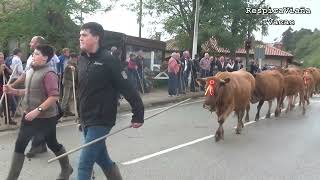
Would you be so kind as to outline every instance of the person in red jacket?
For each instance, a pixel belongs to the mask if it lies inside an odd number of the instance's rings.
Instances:
[[[178,58],[177,54],[176,53],[172,53],[170,60],[169,58],[168,67],[168,73],[169,77],[168,84],[168,93],[170,97],[175,96],[177,95],[178,85],[178,76],[180,65],[177,63],[176,58]]]

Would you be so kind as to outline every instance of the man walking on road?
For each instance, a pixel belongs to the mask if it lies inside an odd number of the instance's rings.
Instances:
[[[101,137],[107,135],[115,124],[117,111],[117,104],[119,92],[123,96],[131,105],[133,114],[132,119],[132,127],[137,128],[142,127],[144,120],[144,106],[138,92],[132,86],[127,79],[126,72],[121,70],[120,62],[100,46],[102,42],[104,34],[104,28],[99,24],[94,22],[90,22],[82,25],[80,32],[80,48],[82,52],[78,64],[78,90],[79,116],[84,135],[84,144]],[[108,180],[123,180],[117,165],[110,159],[107,149],[105,141],[101,141],[83,149],[80,155],[77,180],[90,180],[94,163],[98,163]]]

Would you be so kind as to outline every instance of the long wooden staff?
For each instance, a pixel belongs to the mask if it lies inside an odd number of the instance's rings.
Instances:
[[[6,111],[6,115],[5,116],[7,117],[5,117],[7,120],[7,125],[9,125],[9,120],[10,122],[9,117],[8,103],[7,94],[3,92],[4,93],[5,101]],[[3,82],[5,85],[6,79],[4,71],[3,72]]]
[[[68,155],[80,150],[86,147],[96,143],[100,141],[105,140],[106,138],[118,133],[124,130],[132,127],[131,124],[130,124],[114,132],[101,137],[94,140],[85,144],[81,145],[81,146],[71,150],[61,155],[56,157],[49,160],[48,159],[48,163],[50,163]],[[162,113],[180,105],[190,100],[192,98],[189,98],[185,100],[168,107],[169,108],[167,108],[148,117],[144,119],[145,121]]]
[[[78,117],[77,104],[76,96],[75,85],[75,79],[74,70],[72,70],[72,75],[73,89],[74,104],[74,108],[76,117],[76,121],[77,121],[79,116]]]
[[[0,104],[1,106],[2,104],[2,103],[4,96],[5,93],[3,93],[1,97]],[[11,75],[9,79],[9,80],[6,85],[9,85],[11,81],[13,76]],[[14,74],[16,70],[17,66],[15,66],[12,72],[12,74]]]

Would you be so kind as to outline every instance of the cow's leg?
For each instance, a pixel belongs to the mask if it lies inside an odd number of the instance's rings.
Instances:
[[[219,121],[219,127],[216,132],[215,137],[215,141],[217,142],[221,139],[223,139],[223,132],[224,134],[223,125],[223,121]]]
[[[249,116],[250,107],[250,103],[249,103],[246,108],[246,114],[245,121],[248,122],[250,121]]]
[[[299,94],[299,106],[303,105],[302,104],[302,100],[303,99],[304,99],[304,94],[303,92],[303,96],[301,100],[301,98],[302,94],[300,92]]]
[[[287,96],[288,101],[287,104],[288,104],[286,109],[285,111],[287,114],[290,108],[290,96]]]
[[[284,97],[282,98],[281,99],[280,106],[280,110],[284,108],[284,101],[285,97]]]
[[[223,110],[222,114],[221,112],[220,114],[221,110],[219,109],[217,109],[219,127],[217,131],[216,130],[215,139],[216,142],[220,140],[220,139],[224,139],[224,135],[223,124],[226,119],[233,110],[234,109],[233,106],[228,106],[227,109]]]
[[[306,98],[304,99],[307,101],[307,105],[311,104],[310,103],[309,99],[310,95],[310,91],[307,91],[305,95]]]
[[[291,105],[290,111],[291,110],[295,107],[295,103],[298,95],[293,95],[292,97],[292,101],[290,105]]]
[[[303,89],[302,92],[301,90],[299,94],[300,100],[300,101],[302,104],[302,114],[304,115],[306,111],[305,106],[305,102]]]
[[[258,106],[257,107],[257,111],[255,119],[255,121],[258,121],[260,117],[260,111],[262,106],[264,102],[264,100],[260,100]]]
[[[268,111],[266,115],[266,118],[270,118],[271,116],[272,100],[271,100],[269,101],[268,102]]]
[[[298,96],[298,94],[292,96],[292,101],[291,106],[292,108],[291,109],[295,107],[296,105],[296,100]]]
[[[238,118],[238,124],[236,130],[236,134],[240,134],[242,129],[244,126],[242,119],[243,119],[244,114],[245,110],[240,110],[242,111],[237,112]]]
[[[286,111],[287,114],[290,110],[291,112],[292,106],[291,106],[293,98],[292,96],[288,96],[288,105]]]
[[[277,98],[277,103],[275,113],[275,117],[279,117],[279,116],[281,112],[281,106],[280,108],[281,104],[284,104],[284,101],[285,97],[282,97],[282,95],[278,97]]]

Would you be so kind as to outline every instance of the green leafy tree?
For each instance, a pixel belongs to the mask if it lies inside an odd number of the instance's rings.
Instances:
[[[286,31],[282,33],[282,41],[284,49],[284,50],[292,52],[295,48],[293,29],[290,26]]]
[[[28,42],[33,35],[42,35],[53,45],[58,49],[65,47],[69,47],[75,49],[78,47],[78,36],[79,26],[77,25],[83,23],[83,15],[90,14],[100,11],[109,11],[117,0],[111,0],[103,6],[100,1],[94,0],[58,0],[0,0],[0,24],[0,35],[1,47],[7,51],[9,50],[4,48],[7,47],[8,39],[15,38],[20,42]]]
[[[266,34],[267,30],[267,25],[262,23],[262,19],[268,17],[261,15],[249,15],[245,13],[247,7],[260,7],[265,5],[265,0],[256,1],[236,0],[201,0],[200,3],[201,8],[200,10],[199,33],[199,44],[201,44],[209,39],[209,38],[214,37],[219,41],[219,45],[229,49],[233,52],[238,48],[243,46],[247,33],[251,34],[252,31],[261,30]],[[196,0],[146,0],[144,3],[144,10],[155,19],[154,23],[157,24],[162,23],[166,32],[175,37],[181,48],[187,49],[191,49],[192,45],[194,25],[195,5]],[[130,9],[137,12],[137,8]],[[135,7],[134,4],[129,7]]]
[[[290,28],[284,32],[282,38],[282,42],[284,46],[285,50],[288,50],[293,53],[293,54],[298,61],[302,61],[304,62],[304,66],[320,66],[320,33],[318,29],[316,29],[313,31],[309,29],[305,29],[303,28],[298,31],[291,32],[294,31]]]

